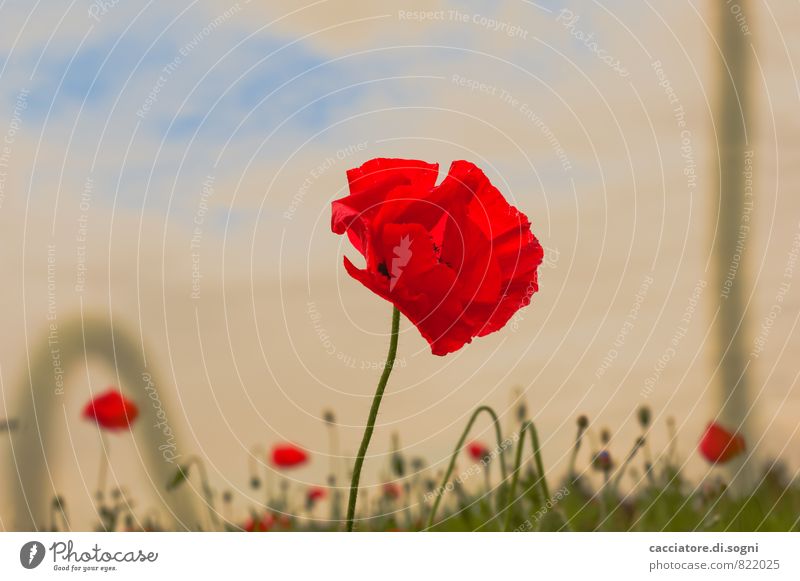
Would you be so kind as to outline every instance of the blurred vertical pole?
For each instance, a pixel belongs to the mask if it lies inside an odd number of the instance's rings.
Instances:
[[[746,303],[751,289],[748,283],[745,258],[751,239],[752,189],[748,191],[744,173],[753,156],[750,141],[753,128],[750,113],[750,89],[751,38],[746,19],[752,14],[748,9],[749,0],[717,0],[711,4],[716,6],[717,35],[720,51],[718,63],[718,84],[716,88],[714,118],[718,142],[719,161],[718,216],[713,243],[715,288],[719,291],[719,309],[715,320],[716,356],[714,363],[719,363],[718,382],[720,399],[720,419],[727,428],[740,430],[751,444],[753,439],[747,428],[752,403],[750,397],[751,373],[748,356]],[[740,493],[748,490],[755,482],[752,461],[748,456],[731,465],[736,478],[732,484]]]

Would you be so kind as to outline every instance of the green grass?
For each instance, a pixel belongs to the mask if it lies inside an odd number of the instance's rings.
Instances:
[[[734,492],[725,485],[722,467],[713,467],[702,481],[693,481],[683,474],[673,448],[649,464],[650,452],[645,439],[649,426],[649,413],[639,417],[643,432],[620,465],[614,465],[609,454],[591,450],[590,463],[573,465],[559,481],[544,482],[540,477],[546,466],[538,452],[538,439],[531,423],[525,421],[515,437],[499,441],[494,451],[478,460],[469,459],[462,448],[472,425],[471,420],[453,451],[448,473],[434,475],[419,457],[407,461],[396,448],[387,463],[386,472],[394,481],[394,486],[361,490],[355,526],[356,531],[710,531],[800,531],[800,482],[792,478],[780,462],[770,463],[749,493]],[[170,483],[172,488],[183,486],[190,479],[198,479],[208,510],[194,529],[238,531],[247,528],[242,512],[257,522],[267,521],[271,531],[343,531],[347,488],[341,485],[327,488],[327,497],[318,507],[306,499],[306,489],[294,486],[287,479],[279,484],[280,495],[265,504],[244,504],[231,493],[220,493],[208,483],[202,460],[194,456],[193,463],[182,467]],[[163,530],[153,515],[143,522],[132,513],[128,500],[113,494],[99,506],[100,530]],[[582,418],[572,457],[573,463],[585,443],[586,420]],[[250,499],[265,493],[258,478],[252,479]],[[438,513],[431,520],[431,512],[439,493]],[[602,446],[607,446],[610,435],[601,435]],[[508,476],[500,480],[501,471]]]

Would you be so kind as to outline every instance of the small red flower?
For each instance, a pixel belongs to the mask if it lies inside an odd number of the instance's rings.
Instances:
[[[307,502],[313,505],[316,501],[324,499],[326,495],[326,489],[319,487],[310,487],[307,493]]]
[[[346,256],[343,263],[349,275],[380,296],[394,304],[417,328],[430,345],[434,355],[443,355],[457,350],[474,338],[500,330],[519,309],[530,304],[531,296],[538,290],[537,269],[543,258],[542,247],[532,233],[526,216],[510,205],[479,168],[465,160],[453,162],[443,182],[437,186],[438,165],[415,160],[377,158],[347,172],[350,194],[332,203],[332,231],[337,234],[347,234],[354,247],[366,259],[366,269],[358,269]]]
[[[487,447],[481,443],[476,441],[473,441],[467,446],[467,450],[470,456],[476,461],[480,461],[489,455],[489,451]]]
[[[272,449],[272,461],[274,465],[280,468],[289,468],[299,466],[308,462],[308,455],[304,450],[293,444],[285,443],[274,445]]]
[[[699,443],[699,450],[706,460],[712,463],[725,463],[744,452],[746,448],[745,441],[742,435],[735,433],[731,433],[715,422],[710,422]]]
[[[251,516],[245,523],[242,528],[247,532],[267,532],[271,530],[275,523],[275,518],[271,513],[267,512],[256,520]]]
[[[138,416],[138,407],[130,400],[124,397],[118,389],[111,387],[104,393],[94,398],[85,405],[82,416],[86,419],[93,420],[101,427],[108,430],[118,430],[129,429]]]
[[[394,500],[400,497],[401,491],[400,486],[395,483],[391,482],[383,483],[383,493],[385,497],[389,499]]]

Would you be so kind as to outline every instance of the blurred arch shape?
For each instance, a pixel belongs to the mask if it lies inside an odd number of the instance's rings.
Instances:
[[[66,323],[59,322],[56,329],[61,371],[65,380],[71,369],[97,358],[109,364],[116,372],[120,382],[120,389],[137,404],[140,410],[139,429],[133,428],[137,447],[141,449],[157,510],[166,518],[163,524],[174,529],[195,529],[201,521],[189,486],[174,492],[166,492],[166,485],[174,475],[177,464],[168,460],[160,448],[163,444],[164,433],[155,426],[159,423],[157,407],[152,404],[150,394],[161,385],[147,360],[141,343],[121,325],[99,315],[70,318]],[[19,428],[9,433],[10,446],[7,488],[13,502],[12,530],[41,530],[47,528],[51,498],[60,492],[53,489],[53,469],[58,463],[52,452],[56,439],[64,436],[58,429],[58,416],[68,393],[63,393],[64,383],[60,388],[54,368],[50,329],[46,333],[32,349],[29,364],[15,387],[12,397],[16,398],[13,414],[19,421]],[[178,450],[177,434],[171,434]],[[163,402],[158,408],[165,409]]]

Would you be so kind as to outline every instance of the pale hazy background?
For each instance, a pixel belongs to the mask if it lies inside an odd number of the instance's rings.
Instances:
[[[353,251],[329,229],[329,202],[346,192],[345,170],[376,156],[418,158],[448,166],[453,159],[472,159],[529,218],[547,253],[539,293],[508,327],[445,358],[434,357],[415,329],[403,323],[398,357],[365,468],[366,485],[382,483],[392,431],[398,431],[405,451],[441,469],[471,411],[479,404],[493,404],[511,422],[513,387],[521,387],[544,442],[544,456],[554,478],[562,474],[579,412],[613,431],[612,450],[623,456],[639,431],[633,413],[644,402],[654,409],[656,451],[666,442],[665,417],[677,418],[680,452],[699,479],[708,471],[692,450],[704,426],[718,411],[710,352],[710,319],[721,291],[710,284],[709,255],[716,209],[715,136],[711,113],[717,70],[712,1],[446,3],[264,2],[29,2],[0,2],[0,155],[0,231],[2,235],[0,302],[0,417],[14,417],[33,348],[47,338],[49,312],[59,326],[84,313],[113,318],[144,345],[181,452],[206,458],[214,487],[236,491],[240,515],[248,502],[248,448],[291,440],[312,451],[312,464],[291,474],[298,485],[326,482],[328,446],[322,412],[335,410],[345,453],[355,452],[379,372],[368,367],[385,357],[391,307],[345,274],[340,261]],[[755,425],[764,438],[751,444],[764,457],[782,456],[795,471],[800,462],[798,370],[799,282],[785,272],[800,235],[800,118],[797,114],[800,94],[794,63],[800,51],[800,12],[796,1],[761,0],[747,16],[757,65],[753,95],[757,129],[749,138],[753,151],[754,220],[743,269],[755,287],[748,307],[753,339],[773,312],[764,351],[753,360]],[[100,452],[96,430],[78,416],[90,393],[118,381],[112,361],[81,360],[71,367],[64,395],[52,397],[59,420],[50,477],[86,528]],[[131,434],[110,437],[113,476],[136,493],[142,511],[151,503],[142,457],[157,428],[139,423]],[[687,329],[649,391],[644,385],[679,332],[696,287],[705,283]],[[12,500],[0,484],[0,528],[9,528]],[[0,441],[1,479],[14,480],[7,442]],[[622,344],[613,343],[638,300],[642,306]],[[421,22],[406,14],[419,9],[444,11],[434,20]],[[779,313],[773,313],[779,286],[792,285]],[[602,374],[598,371],[612,348],[618,355]],[[489,441],[488,424],[482,423],[477,437]],[[21,429],[31,429],[31,418],[19,418]],[[125,387],[141,398],[142,384]]]

